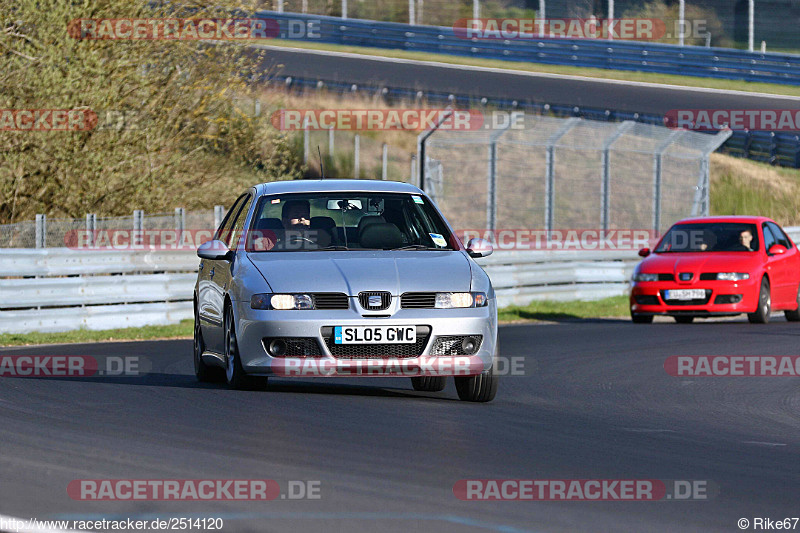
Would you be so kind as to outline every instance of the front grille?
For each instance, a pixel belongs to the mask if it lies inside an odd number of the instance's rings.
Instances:
[[[674,281],[674,275],[670,273],[662,273],[658,274],[658,281]]]
[[[683,305],[687,306],[694,305],[703,305],[707,304],[710,298],[712,291],[711,289],[705,289],[706,297],[701,299],[685,300],[669,300],[664,297],[666,291],[661,290],[661,297],[665,304],[673,306],[679,306]]]
[[[441,336],[436,338],[431,349],[430,355],[451,356],[457,356],[466,355],[462,348],[462,341],[468,337],[474,337],[477,341],[477,345],[474,354],[479,350],[482,343],[482,335],[474,335],[468,336]]]
[[[701,273],[699,278],[701,281],[716,280],[717,280],[717,273]]]
[[[659,305],[659,301],[658,296],[654,295],[635,295],[634,298],[637,304],[644,305]]]
[[[401,297],[401,308],[420,309],[435,308],[436,293],[430,292],[411,292],[409,293],[404,293]]]
[[[315,309],[326,310],[334,310],[349,309],[349,300],[347,295],[342,293],[313,293],[312,296],[314,303]]]
[[[327,326],[320,329],[326,345],[332,356],[342,359],[365,359],[388,358],[412,358],[422,355],[430,337],[431,330],[430,326],[416,326],[416,342],[412,344],[352,344],[338,345],[334,343],[333,335],[334,327]]]
[[[272,342],[278,340],[286,343],[286,350],[284,354],[276,357],[322,357],[323,353],[316,338],[309,337],[305,338],[268,337],[262,339],[264,349],[269,353],[269,347]]]
[[[365,291],[359,293],[358,298],[363,309],[370,310],[375,310],[375,311],[387,309],[391,303],[391,293],[384,291]],[[370,305],[370,297],[379,297],[381,302],[377,305]]]

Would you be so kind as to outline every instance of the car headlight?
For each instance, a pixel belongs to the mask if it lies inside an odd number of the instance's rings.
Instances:
[[[313,298],[307,294],[254,294],[251,298],[251,309],[276,310],[293,310],[314,309]]]
[[[650,273],[636,273],[633,278],[633,281],[658,281],[658,274]]]
[[[735,281],[746,280],[750,277],[748,273],[726,272],[722,273],[717,273],[717,280],[722,280]]]
[[[481,292],[467,293],[454,293],[446,292],[444,293],[436,293],[435,308],[459,308],[482,307],[488,305],[488,300],[485,293]]]

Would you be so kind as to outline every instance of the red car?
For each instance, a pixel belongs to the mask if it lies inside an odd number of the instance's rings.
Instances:
[[[639,255],[646,258],[635,267],[630,298],[630,311],[633,323],[651,323],[654,315],[669,315],[680,323],[691,323],[695,317],[728,316],[747,313],[750,323],[765,323],[769,321],[771,311],[783,311],[788,321],[800,321],[800,254],[794,243],[774,220],[764,217],[725,216],[692,218],[679,221],[662,237],[653,251],[647,248],[640,250]]]

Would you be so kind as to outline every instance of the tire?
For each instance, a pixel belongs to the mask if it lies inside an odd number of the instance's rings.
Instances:
[[[208,365],[203,361],[201,356],[205,349],[205,344],[202,335],[197,308],[195,304],[194,315],[193,355],[195,373],[196,377],[199,382],[218,382],[222,380],[222,373],[220,368]]]
[[[631,313],[631,319],[634,324],[648,324],[653,322],[653,315],[645,315],[641,314]]]
[[[771,300],[769,280],[765,277],[763,277],[761,283],[758,305],[756,311],[752,313],[748,313],[748,320],[752,323],[759,323],[764,324],[769,322],[771,309]]]
[[[414,390],[426,392],[438,392],[443,390],[446,385],[446,377],[442,376],[421,376],[417,377],[412,377],[411,380]]]
[[[798,287],[798,294],[796,299],[798,304],[798,308],[793,311],[788,310],[784,311],[785,319],[792,322],[796,321],[800,321],[800,287]]]
[[[249,376],[244,372],[239,354],[233,312],[228,304],[225,311],[224,333],[225,343],[225,359],[226,363],[225,374],[227,384],[231,389],[238,390],[252,390],[260,383],[266,384],[266,378],[259,379]]]
[[[494,374],[494,370],[495,362],[493,361],[492,367],[487,371],[475,376],[459,377],[454,377],[456,389],[459,399],[463,401],[478,402],[482,403],[492,401],[496,394],[498,386],[498,376]],[[494,359],[499,356],[499,338],[495,347]]]
[[[676,323],[683,324],[688,324],[692,323],[695,317],[693,316],[677,315],[679,316],[673,316],[674,319]]]

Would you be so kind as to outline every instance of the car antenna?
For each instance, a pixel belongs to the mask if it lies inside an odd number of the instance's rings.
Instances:
[[[321,173],[321,179],[325,180],[324,168],[323,161],[322,159],[320,146],[318,144],[318,150],[319,158]]]

